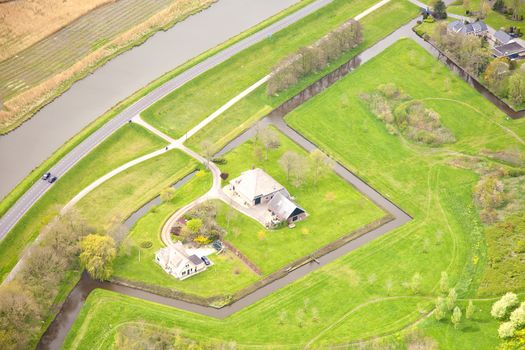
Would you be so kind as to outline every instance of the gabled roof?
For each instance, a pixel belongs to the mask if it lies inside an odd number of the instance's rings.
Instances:
[[[275,215],[281,220],[286,220],[291,217],[305,212],[304,210],[288,198],[279,192],[268,202],[268,207],[273,213]]]
[[[513,40],[513,39],[509,34],[502,30],[499,30],[494,33],[494,38],[499,42],[502,44],[506,44]]]
[[[465,24],[462,22],[464,21],[456,20],[454,21],[449,23],[447,26],[449,30],[456,33],[461,33],[459,32],[465,31]]]
[[[487,25],[482,21],[478,21],[471,23],[466,24],[460,20],[455,21],[451,22],[447,25],[448,30],[455,33],[464,34],[476,34],[484,32],[488,30]]]
[[[189,256],[186,252],[181,242],[176,242],[173,246],[161,248],[157,253],[163,266],[168,267],[175,272],[178,272],[183,269],[188,265],[195,267],[199,265],[204,263],[198,256],[194,255]]]
[[[244,172],[238,177],[229,182],[235,187],[235,191],[242,194],[247,198],[251,200],[257,197],[271,194],[284,189],[285,188],[260,168],[256,168]]]
[[[525,48],[519,44],[515,42],[512,42],[507,44],[495,47],[494,46],[493,52],[496,57],[503,57],[510,56],[512,55],[521,53],[525,51]]]

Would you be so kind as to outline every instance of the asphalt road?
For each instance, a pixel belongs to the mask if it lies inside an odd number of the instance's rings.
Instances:
[[[179,75],[135,102],[91,135],[60,160],[50,171],[54,175],[60,177],[70,169],[83,157],[130,119],[160,99],[201,74],[223,62],[241,51],[266,38],[324,6],[328,4],[333,0],[318,0],[254,34],[221,51],[189,69]],[[0,220],[0,240],[4,238],[11,229],[32,206],[52,185],[44,181],[38,181],[20,198]]]

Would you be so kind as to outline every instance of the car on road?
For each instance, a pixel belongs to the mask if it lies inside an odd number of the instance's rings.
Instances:
[[[203,262],[204,262],[206,266],[209,266],[211,263],[209,259],[205,256],[202,256],[201,258]]]
[[[57,180],[57,176],[51,176],[53,177],[49,177],[47,181],[52,184],[53,183]]]
[[[47,180],[51,177],[51,173],[49,172],[48,172],[42,176],[42,180]]]

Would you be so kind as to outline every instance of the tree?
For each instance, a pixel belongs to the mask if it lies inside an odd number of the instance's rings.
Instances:
[[[172,200],[175,196],[176,191],[174,188],[170,187],[163,189],[160,193],[160,197],[162,201],[163,202],[167,202]]]
[[[434,316],[438,322],[445,318],[447,310],[446,300],[442,297],[438,297],[436,301],[436,303],[434,312]]]
[[[331,158],[318,149],[314,149],[309,155],[314,182],[314,184],[317,184],[317,181],[326,174],[334,167],[335,163]]]
[[[457,294],[455,289],[453,288],[451,288],[447,296],[446,301],[446,305],[448,310],[451,311],[455,307],[457,299]]]
[[[436,0],[433,4],[433,17],[439,20],[440,19],[445,19],[447,18],[446,5],[443,0]]]
[[[268,160],[269,152],[269,150],[277,149],[280,145],[279,135],[273,130],[267,127],[260,132],[260,138],[263,145],[266,151],[266,154],[265,159]]]
[[[505,11],[505,4],[504,0],[496,0],[492,8],[494,11],[502,13]]]
[[[510,76],[509,80],[508,93],[510,99],[515,105],[519,105],[525,101],[525,71],[517,70]]]
[[[518,21],[521,20],[521,17],[520,13],[522,8],[522,0],[510,0],[509,6],[512,10],[512,18],[514,21]]]
[[[462,315],[462,313],[459,307],[457,306],[456,306],[451,317],[451,321],[453,324],[455,329],[457,329],[461,321]]]
[[[510,314],[510,320],[514,325],[517,328],[521,328],[525,327],[525,302],[522,302],[521,305]]]
[[[100,280],[106,280],[110,278],[113,272],[112,267],[113,261],[116,256],[116,249],[114,240],[111,237],[97,234],[91,234],[82,239],[81,244],[81,249],[80,260],[82,265],[88,272],[92,278]]]
[[[446,271],[442,271],[441,274],[441,276],[439,284],[441,293],[445,294],[448,290],[449,292],[449,280],[448,275]]]
[[[510,73],[510,66],[508,58],[497,58],[488,64],[484,74],[484,78],[488,85],[496,94],[501,95],[506,94],[507,82],[508,77]]]
[[[495,318],[500,320],[505,319],[513,308],[519,304],[519,301],[515,293],[509,292],[504,295],[497,301],[493,305],[491,311],[491,315]]]
[[[206,168],[210,167],[209,166],[209,162],[210,162],[213,155],[212,144],[209,140],[205,140],[200,143],[201,149],[205,159],[206,159]]]
[[[469,300],[468,307],[467,305],[466,312],[466,319],[471,320],[474,315],[475,311],[476,313],[476,308],[474,305],[472,300]]]
[[[198,218],[194,218],[187,221],[186,225],[190,231],[194,234],[198,233],[203,224],[203,223],[202,219]]]
[[[279,163],[282,168],[287,176],[288,182],[292,176],[295,185],[300,185],[304,179],[305,175],[307,172],[308,165],[305,158],[296,153],[292,151],[287,151],[280,157]]]
[[[510,321],[508,321],[501,324],[498,329],[498,334],[500,338],[504,339],[513,337],[513,336],[515,332],[515,328],[514,324]]]
[[[463,0],[463,6],[467,13],[468,12],[470,11],[470,0]]]
[[[40,308],[32,296],[24,287],[16,281],[0,286],[0,341],[5,349],[26,349],[32,336],[36,332],[41,311]]]
[[[412,278],[411,280],[410,287],[412,291],[414,294],[418,294],[420,290],[422,279],[421,274],[419,273],[415,273]]]
[[[489,1],[486,0],[482,0],[480,4],[480,17],[482,18],[486,18],[490,13],[492,9]]]

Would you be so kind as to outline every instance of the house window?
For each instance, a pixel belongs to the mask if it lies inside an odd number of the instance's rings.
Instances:
[[[186,271],[183,271],[182,273],[183,277],[186,273]]]
[[[295,221],[299,218],[296,216],[294,216],[292,220],[293,221]]]

